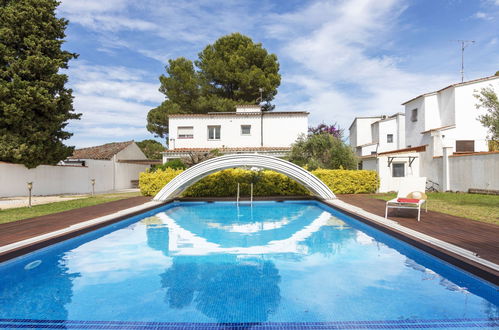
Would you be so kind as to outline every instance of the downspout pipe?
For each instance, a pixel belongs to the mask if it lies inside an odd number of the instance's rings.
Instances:
[[[263,147],[263,142],[264,144],[263,139],[263,117],[264,113],[262,108],[261,111],[261,147]]]

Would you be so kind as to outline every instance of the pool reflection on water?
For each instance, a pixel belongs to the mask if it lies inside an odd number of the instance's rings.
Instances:
[[[380,321],[406,322],[410,320],[430,320],[443,323],[472,318],[478,325],[495,327],[499,316],[497,288],[465,273],[317,202],[255,202],[253,206],[230,203],[177,203],[48,248],[0,265],[0,296],[1,300],[0,319],[11,319],[195,322],[299,322]],[[24,266],[39,260],[34,269]]]

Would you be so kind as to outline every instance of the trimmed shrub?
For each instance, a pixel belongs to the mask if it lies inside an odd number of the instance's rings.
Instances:
[[[369,193],[375,193],[379,186],[379,179],[378,175],[375,171],[365,170],[334,170],[318,169],[310,172],[321,180],[336,194],[346,194]]]
[[[250,196],[250,184],[254,182],[254,196],[272,196],[309,195],[308,190],[295,181],[282,174],[269,170],[254,171],[236,168],[223,170],[209,175],[188,188],[182,195],[188,197],[234,197],[237,193],[237,184],[240,183],[240,196]],[[319,169],[311,172],[331,188],[335,194],[356,193],[372,193],[376,191],[379,185],[379,179],[376,171],[360,170],[333,170]],[[172,179],[183,171],[169,168],[153,172],[140,173],[139,184],[142,195],[153,196]]]
[[[177,170],[170,168],[166,168],[165,170],[159,169],[153,172],[149,171],[144,172],[140,173],[139,178],[139,187],[142,195],[149,196],[153,196],[157,194],[164,186],[176,176],[184,170]]]
[[[223,170],[212,174],[204,178],[193,185],[186,190],[183,195],[187,197],[234,197],[237,193],[237,184],[240,183],[240,196],[250,196],[251,183],[254,184],[253,196],[304,195],[309,195],[308,191],[297,182],[282,174],[270,170],[254,171],[236,168]]]
[[[187,167],[182,160],[178,159],[172,159],[165,163],[160,165],[156,165],[150,170],[153,172],[157,170],[164,170],[168,168],[171,168],[176,170],[181,169],[181,170],[185,170]]]

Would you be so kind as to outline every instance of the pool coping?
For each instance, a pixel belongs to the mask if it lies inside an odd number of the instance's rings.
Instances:
[[[350,216],[411,245],[474,275],[499,286],[499,265],[478,256],[473,252],[455,245],[398,224],[398,222],[384,218],[337,199],[325,200],[313,197],[295,196],[281,196],[279,197],[255,198],[256,201],[314,200],[322,203],[327,206],[340,211]],[[71,225],[65,228],[54,231],[6,245],[0,247],[0,262],[15,258],[48,246],[83,234],[153,209],[169,204],[175,201],[230,201],[234,202],[234,198],[180,198],[164,201],[150,201],[140,205],[118,211],[114,213]]]

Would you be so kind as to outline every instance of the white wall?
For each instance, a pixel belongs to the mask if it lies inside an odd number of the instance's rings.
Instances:
[[[477,100],[473,95],[485,87],[492,86],[496,92],[499,92],[499,77],[489,80],[471,83],[447,88],[443,90],[420,97],[410,102],[405,105],[406,125],[406,145],[416,146],[425,144],[424,137],[420,133],[428,130],[453,125],[457,126],[455,131],[444,133],[449,144],[455,146],[455,140],[475,140],[475,151],[488,151],[488,147],[486,139],[487,134],[487,130],[477,119],[480,114],[484,114],[487,111],[483,109],[479,110],[476,109]],[[418,122],[411,122],[411,111],[418,107]],[[441,155],[443,152],[435,150],[435,155]]]
[[[371,143],[373,138],[371,132],[371,124],[382,118],[380,117],[356,117],[354,121],[350,127],[349,131],[349,135],[350,145],[354,148],[366,144]]]
[[[308,119],[307,115],[295,116],[297,115],[290,116],[270,115],[268,116],[264,116],[264,121],[263,125],[264,137],[263,141],[265,146],[272,147],[287,147],[292,145],[300,135],[308,133]]]
[[[449,157],[449,166],[450,190],[455,191],[462,191],[466,192],[470,188],[497,190],[499,190],[499,152],[494,153],[489,153],[468,155],[452,156]]]
[[[54,166],[42,165],[32,169],[28,169],[23,165],[0,162],[0,197],[26,196],[28,192],[26,182],[33,182],[33,195],[83,194],[92,193],[91,179],[95,179],[95,192],[105,192],[120,189],[131,188],[131,180],[138,180],[138,173],[146,170],[149,166],[143,165],[120,163],[116,163],[116,170],[112,161],[104,160],[86,160],[86,166]],[[114,178],[116,172],[116,183]]]
[[[405,139],[406,147],[410,146],[413,147],[422,145],[422,137],[421,132],[425,131],[424,121],[425,101],[425,97],[419,97],[405,105]],[[411,113],[413,109],[418,109],[418,120],[414,122],[411,121]]]
[[[395,117],[389,119],[378,122],[379,130],[379,145],[378,152],[392,151],[397,149],[397,121]],[[392,133],[393,137],[393,142],[388,144],[387,139],[387,135]]]
[[[360,155],[359,153],[358,156],[364,156],[371,155],[372,153],[377,151],[378,145],[376,144],[372,144],[361,147]]]
[[[487,113],[485,109],[476,110],[477,99],[472,95],[475,93],[488,86],[493,86],[494,90],[499,94],[499,76],[497,79],[478,83],[455,87],[456,101],[456,139],[461,140],[475,140],[475,151],[488,151],[488,146],[486,140],[487,130],[477,119],[479,115]]]
[[[117,160],[136,160],[147,159],[146,155],[141,150],[136,143],[132,143],[122,150],[115,155]]]
[[[169,119],[170,135],[170,139],[176,139],[173,144],[170,140],[169,149],[188,148],[211,148],[256,147],[261,147],[261,116],[258,114],[245,114],[240,113],[236,114],[205,116],[201,117],[197,116],[175,117]],[[263,145],[269,147],[288,147],[295,142],[300,134],[306,134],[308,129],[308,116],[306,113],[286,114],[281,115],[278,112],[274,113],[266,113],[263,117],[263,128],[264,134]],[[182,126],[193,126],[193,139],[178,139],[177,128]],[[221,133],[220,140],[208,140],[208,126],[214,126],[221,125]],[[249,136],[245,135],[241,135],[241,125],[251,125],[251,133]]]
[[[388,166],[388,156],[380,156],[377,158],[378,162],[377,166],[378,168],[378,172],[380,179],[380,185],[379,192],[397,191],[400,185],[401,180],[405,177],[392,177],[392,166]],[[408,158],[395,158],[392,163],[404,163],[405,172],[405,176],[420,176],[419,171],[419,160],[417,157],[414,161],[410,167]],[[418,153],[408,153],[404,154],[395,154],[389,156],[391,157],[406,157],[411,156],[418,157]]]
[[[132,187],[131,182],[133,180],[138,180],[140,172],[144,172],[151,166],[147,165],[134,164],[122,163],[116,163],[116,176],[115,189],[127,189]]]

